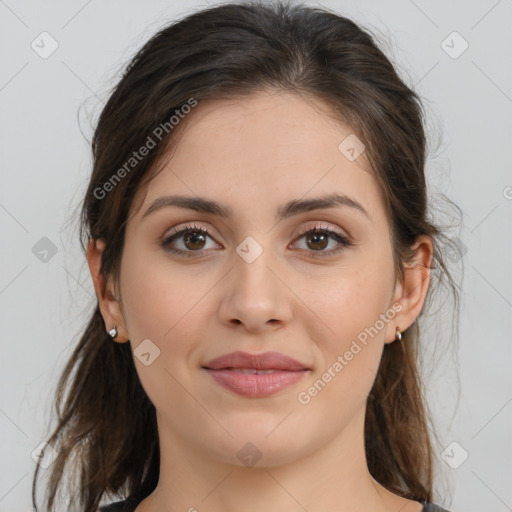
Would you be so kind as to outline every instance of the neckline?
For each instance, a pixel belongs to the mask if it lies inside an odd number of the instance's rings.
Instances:
[[[128,505],[133,508],[130,508],[130,512],[135,511],[136,507],[146,498],[138,498],[131,496],[122,501],[118,504],[123,504]],[[421,504],[422,508],[420,512],[428,512],[427,507],[434,504],[425,499],[426,500],[412,500]]]

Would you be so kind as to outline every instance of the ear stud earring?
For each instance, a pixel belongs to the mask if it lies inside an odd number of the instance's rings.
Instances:
[[[110,335],[112,339],[114,339],[116,338],[118,334],[117,327],[115,326],[109,331],[109,335]]]
[[[399,327],[397,325],[396,330],[396,336],[395,340],[401,341],[402,339],[402,332],[401,332]]]

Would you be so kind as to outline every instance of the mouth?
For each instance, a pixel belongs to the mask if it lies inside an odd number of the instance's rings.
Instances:
[[[266,374],[277,373],[275,372],[286,371],[284,370],[272,369],[262,370],[258,370],[254,368],[224,368],[221,370],[227,370],[245,374],[258,374],[256,375]]]
[[[307,366],[292,358],[276,352],[267,352],[260,354],[251,354],[244,352],[236,352],[218,357],[202,367],[216,382],[225,388],[239,395],[256,398],[270,396],[296,383],[311,371]]]

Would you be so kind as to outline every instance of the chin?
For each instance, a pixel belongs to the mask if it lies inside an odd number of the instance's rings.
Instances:
[[[253,418],[238,418],[238,421],[230,421],[226,429],[233,437],[219,433],[216,440],[211,440],[210,447],[215,446],[215,452],[213,456],[219,460],[232,465],[251,468],[276,467],[291,463],[315,450],[314,443],[307,443],[308,434],[305,429],[291,422],[286,424],[288,420],[280,424],[286,416],[286,413],[278,418],[272,417],[272,421],[258,421]],[[320,435],[311,434],[311,438],[320,438]]]

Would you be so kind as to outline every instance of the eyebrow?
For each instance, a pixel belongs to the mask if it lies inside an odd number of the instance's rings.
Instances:
[[[320,209],[324,209],[344,206],[352,208],[362,213],[369,219],[370,216],[363,206],[357,201],[341,193],[333,193],[310,199],[300,199],[292,200],[280,206],[277,211],[276,216],[276,220],[282,220],[301,213]],[[166,207],[172,206],[214,215],[227,219],[233,216],[233,212],[231,208],[209,199],[198,197],[173,195],[171,196],[163,196],[154,200],[142,216],[143,219],[152,213]]]

